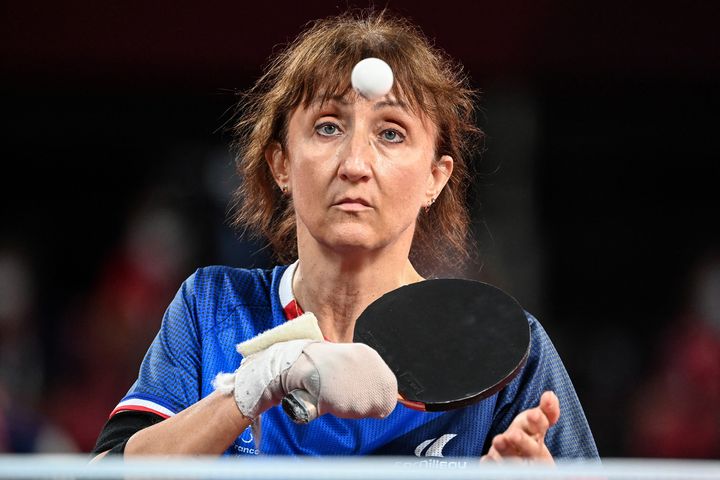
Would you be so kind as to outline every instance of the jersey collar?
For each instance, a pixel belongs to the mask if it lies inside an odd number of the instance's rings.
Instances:
[[[292,288],[292,282],[299,260],[298,260],[287,267],[282,276],[279,283],[279,298],[285,314],[286,320],[291,320],[303,314],[304,313],[295,298]]]

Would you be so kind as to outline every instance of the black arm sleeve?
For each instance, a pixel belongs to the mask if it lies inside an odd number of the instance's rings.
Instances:
[[[106,451],[110,454],[123,454],[125,446],[129,438],[135,433],[145,428],[161,422],[164,418],[156,414],[148,412],[130,411],[124,411],[114,415],[108,420],[103,428],[93,449],[91,454],[96,455]]]

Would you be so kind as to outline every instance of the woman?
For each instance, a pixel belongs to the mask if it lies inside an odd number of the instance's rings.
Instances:
[[[433,48],[414,26],[384,13],[339,16],[316,22],[278,57],[245,98],[243,117],[237,126],[238,170],[244,182],[238,193],[237,225],[267,237],[281,261],[295,263],[265,271],[212,267],[199,270],[185,282],[167,311],[160,331],[143,362],[137,382],[114,411],[96,446],[95,453],[154,454],[368,454],[481,456],[490,460],[518,457],[552,462],[554,457],[597,457],[594,441],[565,369],[541,326],[529,315],[532,340],[530,357],[522,373],[501,392],[473,406],[445,413],[420,413],[395,404],[395,378],[376,353],[364,345],[351,343],[355,319],[371,301],[402,285],[422,281],[424,276],[465,260],[468,217],[464,201],[467,172],[465,158],[479,136],[473,122],[473,95],[458,67]],[[234,345],[299,315],[303,311],[315,313],[326,342],[286,341],[260,353],[254,367],[241,366]],[[305,426],[294,425],[276,405],[284,394],[315,379],[324,382],[323,416]],[[396,81],[389,95],[368,101],[350,87],[350,70],[365,57],[380,57],[392,67]],[[238,368],[229,387],[214,391],[213,378]],[[262,419],[262,438],[253,438],[250,426]]]

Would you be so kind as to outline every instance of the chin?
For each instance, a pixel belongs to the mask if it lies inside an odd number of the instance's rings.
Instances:
[[[334,229],[326,235],[320,241],[327,247],[333,250],[344,253],[348,253],[373,250],[381,247],[385,242],[380,241],[378,237],[372,232],[368,231],[367,227],[363,227],[358,225],[350,225],[340,228]]]
[[[327,225],[315,230],[316,233],[312,235],[318,243],[331,250],[343,254],[360,254],[380,250],[396,242],[402,242],[406,234],[412,235],[412,229],[406,229],[380,228],[376,225],[372,225],[362,222],[344,222]]]

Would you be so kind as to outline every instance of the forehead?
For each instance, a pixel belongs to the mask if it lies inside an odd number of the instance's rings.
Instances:
[[[291,111],[291,117],[297,113],[312,114],[320,113],[326,110],[335,109],[343,111],[360,111],[367,114],[378,113],[392,113],[400,120],[417,122],[433,133],[436,131],[436,126],[429,115],[422,110],[410,104],[403,98],[397,96],[392,92],[385,96],[374,100],[368,100],[352,90],[341,95],[328,96],[324,95],[318,95],[308,101],[304,101]]]
[[[330,57],[329,64],[313,65],[312,59],[291,76],[288,90],[291,110],[302,104],[306,109],[318,102],[323,105],[331,101],[342,103],[354,103],[361,99],[353,88],[351,81],[351,72],[355,66],[363,57],[355,58],[351,55],[326,55],[321,58]],[[428,73],[418,72],[408,66],[408,58],[382,58],[390,65],[394,76],[394,83],[386,98],[398,103],[400,107],[419,117],[426,116],[433,117],[436,109],[435,100],[430,93],[425,77]]]

